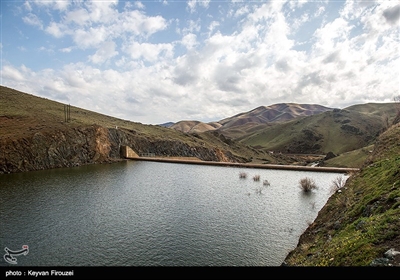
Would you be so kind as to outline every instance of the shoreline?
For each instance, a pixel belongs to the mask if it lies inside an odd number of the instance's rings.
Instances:
[[[360,170],[359,168],[352,168],[330,167],[318,167],[306,166],[288,165],[266,164],[241,163],[227,162],[221,162],[209,161],[181,159],[174,159],[155,157],[126,157],[126,159],[140,161],[148,161],[163,162],[172,163],[191,164],[204,165],[223,166],[236,167],[249,168],[272,169],[303,171],[326,172],[345,173],[352,172],[356,172]]]

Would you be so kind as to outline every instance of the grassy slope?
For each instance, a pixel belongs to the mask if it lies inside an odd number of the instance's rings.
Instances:
[[[374,147],[374,145],[373,144],[368,146],[348,152],[341,154],[334,158],[325,161],[325,166],[340,167],[361,168],[365,161],[367,159]]]
[[[0,140],[10,140],[18,138],[22,138],[30,136],[37,132],[63,130],[75,127],[95,124],[109,128],[115,128],[117,125],[119,129],[133,131],[138,134],[148,137],[151,139],[178,140],[191,145],[197,146],[199,142],[199,138],[176,130],[155,125],[147,125],[117,118],[72,106],[70,111],[71,121],[65,123],[64,106],[65,104],[18,91],[4,86],[0,86]],[[256,157],[256,152],[237,142],[233,148],[232,148],[221,140],[218,136],[214,138],[212,134],[200,139],[204,147],[215,148],[217,147],[225,150],[230,151],[234,154],[247,158]]]
[[[397,124],[380,136],[376,144],[373,152],[364,163],[363,167],[359,173],[350,177],[340,192],[335,192],[330,198],[315,220],[300,238],[297,248],[288,255],[286,263],[293,266],[369,266],[374,259],[383,257],[384,253],[392,247],[400,252],[400,135],[400,124]],[[400,265],[400,254],[394,260],[394,265]]]
[[[152,125],[145,125],[138,123],[116,118],[91,111],[72,106],[70,110],[71,121],[65,124],[64,107],[65,104],[32,95],[1,86],[0,103],[0,118],[12,120],[8,126],[4,121],[0,127],[0,135],[7,136],[23,135],[37,129],[62,129],[66,126],[71,127],[75,127],[83,125],[91,125],[95,124],[109,128],[118,127],[132,130],[136,130],[144,134],[152,135],[156,136],[161,135],[168,137],[181,138],[183,134],[161,127]]]
[[[382,116],[386,114],[389,116],[389,121],[392,122],[395,114],[397,110],[397,104],[395,103],[368,103],[364,104],[359,104],[350,106],[344,109],[351,111],[355,111],[366,114],[371,115]]]
[[[365,146],[371,144],[379,131],[384,127],[383,114],[387,113],[390,117],[395,115],[395,107],[390,103],[386,104],[366,104],[365,108],[361,105],[348,110],[326,112],[318,115],[302,118],[270,126],[266,126],[242,137],[238,138],[238,140],[248,145],[262,148],[266,150],[280,150],[284,151],[289,146],[298,141],[305,143],[309,141],[304,133],[305,130],[309,130],[322,139],[315,142],[322,146],[320,152],[325,153],[331,151],[337,154],[348,152]],[[359,132],[344,131],[343,126],[348,126],[355,127]]]
[[[117,126],[122,129],[130,130],[155,139],[176,139],[193,145],[200,140],[204,142],[206,146],[226,149],[245,158],[253,158],[253,163],[265,162],[286,164],[287,162],[272,157],[267,153],[250,149],[236,143],[229,145],[218,137],[214,137],[212,133],[198,133],[202,139],[170,129],[154,125],[148,125],[112,117],[87,110],[71,106],[71,122],[64,123],[64,104],[11,89],[0,85],[0,139],[24,137],[31,135],[38,131],[52,130],[61,130],[77,126],[97,124],[106,127],[113,127]],[[287,143],[288,138],[299,135],[298,131],[308,127],[325,128],[325,142],[328,149],[343,145],[342,141],[337,141],[329,127],[334,124],[321,125],[323,114],[277,125],[267,125],[247,126],[245,132],[255,135],[261,131],[261,143],[250,143],[254,146],[264,145],[267,140],[270,146],[265,149],[283,146],[283,142]],[[344,154],[339,157],[326,162],[325,166],[358,167],[361,161],[362,152],[355,154]],[[380,121],[381,104],[370,104],[366,106],[356,106],[358,111],[366,111],[374,115],[376,119]],[[352,143],[353,147],[359,145],[357,142],[353,143],[349,139],[345,139],[346,144]],[[239,129],[235,133],[235,138],[244,133]],[[243,140],[243,144],[247,145],[249,143]]]

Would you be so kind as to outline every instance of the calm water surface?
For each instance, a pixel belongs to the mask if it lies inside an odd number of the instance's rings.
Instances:
[[[336,177],[345,175],[334,173],[240,168],[236,167],[206,166],[167,163],[126,161],[121,163],[0,175],[0,252],[6,247],[12,250],[21,250],[23,245],[29,245],[29,254],[18,257],[18,265],[27,266],[280,266],[289,251],[295,247],[301,234],[314,219],[329,197],[331,183]],[[298,186],[298,181],[305,177],[312,177],[320,188],[306,195]],[[248,176],[244,179],[239,178],[239,172],[246,172]],[[251,178],[255,175],[260,175],[260,181],[256,182]],[[0,261],[1,266],[9,265],[2,257]],[[269,180],[270,186],[263,186],[264,179]]]

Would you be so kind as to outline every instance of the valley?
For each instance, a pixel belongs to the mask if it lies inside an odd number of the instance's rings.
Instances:
[[[262,106],[248,112],[207,124],[196,121],[183,121],[176,124],[160,125],[148,125],[116,118],[76,107],[70,105],[70,119],[65,118],[65,104],[1,86],[0,101],[0,174],[25,172],[93,164],[102,164],[125,160],[121,155],[121,147],[129,146],[139,154],[153,154],[158,157],[199,161],[252,164],[261,164],[340,167],[355,168],[361,170],[350,175],[346,184],[334,192],[316,218],[302,235],[296,248],[290,252],[282,265],[289,266],[400,266],[400,239],[399,230],[400,190],[400,110],[399,103],[372,103],[356,105],[341,109],[302,104],[278,104],[270,107]],[[392,256],[387,252],[399,253]]]

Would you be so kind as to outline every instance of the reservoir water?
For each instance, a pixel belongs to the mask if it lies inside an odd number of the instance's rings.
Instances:
[[[153,162],[126,161],[118,163],[0,175],[0,249],[21,250],[24,245],[29,245],[29,254],[18,256],[18,265],[25,266],[280,266],[290,250],[294,249],[300,236],[317,215],[331,194],[331,185],[335,177],[347,175],[336,173],[260,169]],[[300,178],[310,177],[316,182],[318,189],[305,194],[298,186]],[[0,266],[9,266],[2,255]],[[247,178],[239,178],[239,172],[246,172]],[[253,181],[253,175],[260,175],[260,181]],[[269,186],[262,183],[268,179]]]

